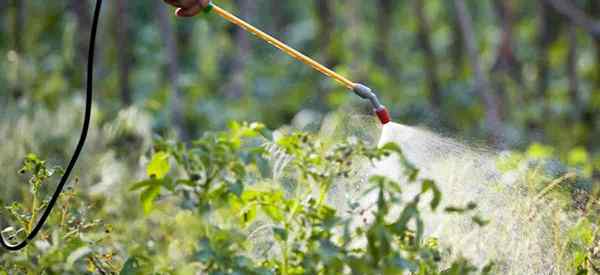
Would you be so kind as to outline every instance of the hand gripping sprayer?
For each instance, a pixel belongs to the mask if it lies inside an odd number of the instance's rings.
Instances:
[[[368,87],[362,84],[353,82],[341,75],[328,68],[311,58],[294,49],[286,44],[266,33],[239,18],[208,0],[163,0],[167,3],[178,8],[175,15],[182,17],[189,17],[194,16],[203,11],[206,13],[215,13],[230,22],[238,26],[262,40],[272,45],[293,58],[309,66],[328,77],[333,79],[353,92],[362,98],[369,100],[375,113],[382,124],[386,124],[391,121],[389,113],[386,108],[380,103],[376,94]]]

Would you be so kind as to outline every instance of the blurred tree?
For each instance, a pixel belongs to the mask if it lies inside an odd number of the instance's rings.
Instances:
[[[595,78],[595,89],[600,91],[600,39],[596,37],[595,36],[594,43],[594,44],[596,52],[595,73],[596,71]],[[591,14],[592,18],[600,18],[600,1],[594,0],[590,0],[588,6],[589,13]]]
[[[329,67],[333,67],[337,65],[336,55],[332,46],[332,41],[334,38],[334,31],[336,27],[336,21],[334,9],[334,2],[326,0],[315,0],[315,6],[317,18],[317,37],[316,41],[319,49],[324,49],[322,62]]]
[[[377,36],[375,48],[375,60],[379,66],[388,69],[389,72],[393,72],[392,68],[391,68],[389,51],[391,47],[392,32],[393,20],[393,11],[394,0],[377,0],[377,10],[376,33]]]
[[[167,86],[170,87],[171,91],[168,95],[169,100],[170,120],[179,137],[183,140],[186,141],[190,139],[190,135],[185,124],[184,118],[182,97],[179,84],[179,68],[177,42],[175,33],[171,21],[171,16],[166,6],[162,3],[156,1],[156,10],[158,17],[158,22],[160,29],[160,33],[164,46],[166,69],[167,73],[164,79],[168,84]]]
[[[537,31],[538,35],[537,64],[537,94],[538,98],[544,99],[546,95],[549,83],[549,47],[556,37],[557,29],[552,16],[550,9],[545,1],[546,0],[539,0],[537,4],[538,12],[538,27]]]
[[[286,11],[287,5],[280,0],[269,0],[269,5],[272,12],[271,12],[273,24],[271,25],[274,33],[278,35],[282,35],[284,31],[288,26],[290,22],[290,15]],[[254,2],[253,5],[257,5]]]
[[[513,5],[514,5],[513,0],[494,0],[495,10],[499,19],[501,28],[501,40],[497,52],[496,59],[492,67],[492,73],[501,72],[505,73],[512,77],[514,81],[518,82],[519,84],[523,84],[522,69],[521,63],[515,55],[514,46],[514,34],[515,17]]]
[[[232,33],[232,39],[237,50],[236,54],[231,61],[231,69],[229,82],[225,90],[225,96],[229,98],[240,98],[243,94],[244,86],[246,82],[246,65],[249,53],[251,49],[251,45],[248,32],[236,27]],[[256,17],[256,5],[255,1],[243,0],[237,0],[235,1],[239,8],[241,18],[248,20]]]
[[[83,34],[89,32],[91,21],[90,8],[87,1],[75,0],[71,0],[69,7],[71,11],[75,16],[76,20],[76,32],[77,32],[75,44],[76,54],[73,66],[74,67],[73,72],[75,72],[71,78],[74,82],[71,86],[81,87],[83,82],[83,74],[81,68],[84,68],[87,57],[88,45],[89,36]]]
[[[506,117],[508,112],[508,98],[506,85],[507,85],[507,78],[511,78],[523,88],[522,65],[516,56],[514,51],[513,32],[513,28],[515,21],[513,7],[513,2],[510,0],[494,0],[493,2],[497,16],[499,20],[501,28],[501,36],[500,43],[497,49],[496,58],[491,68],[490,76],[499,101],[499,112],[502,117]],[[519,93],[518,97],[523,103],[523,94]]]
[[[591,127],[590,137],[587,144],[590,151],[599,148],[594,148],[595,142],[600,134],[600,38],[594,37],[592,42],[595,49],[595,59],[594,72],[592,75],[592,95],[589,101],[587,99],[587,107],[584,111],[582,118],[583,122]],[[589,0],[587,9],[591,17],[596,19],[596,24],[598,24],[600,17],[600,1],[594,0]],[[596,173],[596,178],[600,180],[600,168]]]
[[[562,0],[545,0],[545,2],[557,12],[569,21],[570,26],[568,32],[568,36],[569,46],[567,60],[567,75],[569,82],[569,93],[574,111],[575,120],[579,120],[579,116],[583,116],[583,121],[586,126],[586,131],[587,135],[580,136],[582,143],[587,143],[591,149],[592,145],[590,142],[591,137],[590,133],[598,130],[598,116],[599,111],[593,97],[589,103],[587,109],[580,105],[578,89],[579,89],[577,70],[577,47],[576,26],[587,32],[596,46],[600,43],[600,19],[595,18],[597,11],[598,1],[593,0],[589,8],[591,15],[586,14],[585,10],[580,8],[574,3]],[[600,65],[596,63],[596,71]]]
[[[554,8],[557,12],[566,17],[570,20],[575,24],[582,28],[590,34],[596,40],[600,39],[600,21],[594,19],[589,17],[584,11],[580,9],[575,5],[571,2],[563,0],[545,0],[548,4]]]
[[[568,50],[567,59],[566,63],[567,69],[566,69],[569,82],[569,87],[568,89],[571,101],[573,118],[575,121],[579,121],[582,108],[580,104],[579,97],[579,89],[577,69],[578,60],[577,51],[578,44],[577,41],[577,32],[578,30],[575,24],[571,23],[568,29]]]
[[[483,101],[485,108],[485,128],[487,131],[490,142],[496,144],[500,145],[503,134],[502,125],[499,112],[498,100],[492,91],[490,87],[489,81],[483,71],[479,55],[479,51],[473,26],[473,22],[469,12],[465,4],[464,0],[454,0],[454,2],[462,33],[465,41],[464,42],[474,74],[475,80],[475,91]]]
[[[314,50],[317,54],[319,62],[330,68],[334,68],[338,64],[339,60],[337,58],[338,54],[333,46],[334,32],[336,27],[335,1],[323,0],[314,0],[314,6],[316,18],[317,31],[314,46]],[[327,98],[330,92],[328,88],[317,86],[318,91],[317,94],[317,99],[314,107],[321,110],[327,110]],[[316,74],[312,74],[314,78],[322,79],[320,75]],[[316,83],[321,83],[318,81],[313,81]]]
[[[452,3],[444,3],[447,7],[448,12],[446,13],[447,19],[451,26],[451,39],[449,52],[453,67],[453,78],[459,78],[463,71],[464,65],[464,38],[462,33],[459,19],[456,13],[456,10]]]
[[[13,43],[13,52],[15,57],[13,61],[16,77],[14,82],[12,85],[12,94],[14,98],[18,100],[23,96],[24,90],[22,75],[22,70],[25,54],[24,38],[26,27],[26,14],[27,4],[25,0],[12,0],[14,12],[12,25]]]
[[[365,65],[365,59],[369,58],[363,53],[365,52],[363,43],[364,39],[362,33],[362,28],[364,23],[363,16],[364,15],[362,7],[363,3],[361,0],[350,0],[346,3],[344,15],[347,22],[346,29],[351,31],[345,33],[347,33],[348,42],[347,40],[348,50],[351,54],[352,58],[347,59],[350,70],[349,76],[354,79],[362,79],[366,78]]]
[[[424,0],[414,0],[413,3],[418,27],[417,38],[420,48],[423,52],[424,56],[424,64],[423,64],[426,74],[425,81],[428,87],[428,97],[433,110],[436,114],[440,113],[442,102],[442,93],[438,76],[438,62],[433,49],[430,35],[431,31],[430,25],[426,16],[424,6]]]
[[[132,104],[132,97],[130,85],[130,78],[132,62],[133,62],[130,37],[131,35],[129,20],[130,15],[128,9],[129,1],[116,1],[116,9],[115,16],[116,14],[115,22],[117,25],[115,29],[116,33],[117,55],[117,60],[119,71],[119,85],[121,101],[123,105],[128,105]]]

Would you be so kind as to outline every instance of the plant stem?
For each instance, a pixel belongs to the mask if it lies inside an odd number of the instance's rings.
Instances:
[[[282,273],[284,275],[288,275],[288,253],[287,240],[285,240],[284,242],[283,240],[282,249],[283,264]]]
[[[31,213],[31,218],[28,225],[27,232],[31,232],[34,224],[36,220],[37,211],[38,205],[38,194],[36,191],[33,195],[33,199]]]

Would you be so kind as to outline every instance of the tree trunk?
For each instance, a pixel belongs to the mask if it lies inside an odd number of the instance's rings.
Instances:
[[[73,81],[72,85],[75,87],[83,87],[84,75],[81,68],[85,68],[88,50],[88,36],[84,35],[89,32],[91,24],[91,17],[89,7],[87,1],[75,0],[70,0],[69,8],[75,16],[76,24],[76,30],[77,34],[75,40],[75,56],[71,73],[72,74],[71,78]]]
[[[390,69],[390,61],[389,51],[391,43],[392,17],[393,19],[393,0],[377,0],[377,15],[376,30],[377,38],[375,48],[375,60],[379,66],[382,66],[383,68]]]
[[[510,76],[513,80],[519,84],[523,84],[522,69],[521,63],[519,61],[516,57],[514,51],[514,41],[513,37],[514,21],[513,1],[509,0],[494,0],[495,9],[502,27],[501,41],[497,51],[496,60],[492,68],[492,72],[503,72]]]
[[[479,52],[475,35],[471,16],[467,9],[464,0],[454,0],[454,4],[456,9],[468,56],[475,75],[475,90],[484,103],[485,109],[485,122],[490,141],[495,144],[500,144],[502,136],[502,123],[499,114],[498,101],[490,87],[489,81],[483,71],[479,56]]]
[[[88,33],[90,28],[91,22],[91,18],[89,8],[87,1],[75,0],[71,0],[70,6],[76,18],[77,30],[78,35],[76,39],[77,59],[81,62],[87,59],[88,45],[88,40],[90,38],[82,34]]]
[[[25,21],[26,17],[25,13],[26,9],[26,0],[13,0],[13,5],[15,13],[13,24],[13,38],[14,40],[13,49],[16,54],[17,58],[15,64],[16,75],[16,79],[12,86],[12,94],[14,99],[18,100],[22,97],[24,92],[24,88],[22,80],[22,64],[24,56],[25,50],[23,40],[23,36],[25,29]]]
[[[549,69],[549,51],[550,45],[553,40],[553,36],[551,33],[551,25],[550,10],[548,6],[543,0],[539,0],[538,3],[538,31],[538,37],[537,42],[538,46],[537,57],[538,55],[537,68],[537,96],[543,100],[545,99],[548,87],[549,77],[548,79]]]
[[[331,50],[331,44],[333,37],[333,32],[335,28],[335,15],[333,10],[334,2],[329,0],[315,0],[315,4],[317,17],[318,27],[317,42],[318,48],[326,50],[323,53],[323,62],[326,66],[331,67],[337,66],[337,61],[334,54]]]
[[[524,88],[522,73],[522,68],[521,64],[516,57],[514,52],[513,31],[514,21],[513,0],[494,0],[493,2],[495,11],[502,30],[500,43],[498,47],[495,61],[490,70],[491,82],[499,101],[499,112],[501,117],[506,117],[510,113],[507,109],[509,105],[508,103],[509,99],[506,90],[506,84],[510,78]],[[522,104],[524,100],[523,94],[519,92],[518,97]]]
[[[452,61],[454,78],[459,78],[463,70],[464,66],[464,40],[460,24],[459,19],[456,13],[456,8],[450,2],[448,9],[450,11],[448,14],[449,18],[448,19],[451,23],[451,42],[449,51],[451,56],[450,57]]]
[[[585,12],[581,10],[570,1],[560,0],[544,0],[557,12],[567,18],[573,23],[586,31],[596,40],[600,39],[600,21],[594,19],[589,17]]]
[[[117,47],[116,45],[119,71],[119,81],[120,97],[123,105],[127,106],[132,104],[132,98],[130,86],[130,75],[132,59],[131,56],[132,56],[130,44],[130,31],[128,17],[128,1],[120,1],[116,1],[116,18],[115,22],[117,23],[116,29]]]
[[[578,121],[580,119],[581,109],[578,92],[579,86],[578,82],[577,67],[577,27],[571,23],[569,27],[568,36],[568,43],[567,68],[567,73],[569,85],[569,94],[574,111],[573,113],[574,119]]]
[[[585,108],[586,109],[582,116],[583,116],[583,121],[586,125],[590,125],[590,137],[592,137],[588,139],[588,147],[590,150],[595,146],[597,141],[594,137],[600,136],[600,109],[593,103],[589,102]],[[594,83],[592,87],[593,91],[600,91],[600,39],[596,38],[593,42],[594,44],[596,55],[595,70]],[[590,0],[588,7],[589,12],[592,18],[600,18],[600,1],[594,0]],[[596,170],[595,177],[600,180],[600,169]]]
[[[438,114],[440,113],[442,102],[442,97],[439,79],[438,76],[438,63],[432,45],[430,35],[431,32],[429,23],[424,10],[424,0],[414,0],[413,4],[414,4],[415,13],[418,23],[418,30],[417,39],[420,47],[423,51],[425,63],[426,76],[426,80],[429,92],[429,101],[434,111]]]
[[[230,82],[227,86],[225,93],[228,98],[239,98],[242,96],[246,80],[246,63],[251,47],[249,36],[243,29],[237,28],[233,34],[233,39],[234,43],[237,47],[237,55],[232,60],[230,76]],[[240,10],[240,17],[243,19],[250,19],[254,17],[256,11],[255,8],[255,2],[250,0],[235,0]]]
[[[596,54],[595,71],[594,82],[595,90],[599,91],[600,89],[600,39],[596,38],[595,40],[594,38],[594,43]],[[592,18],[600,18],[600,1],[594,0],[590,0],[588,8]]]
[[[349,50],[353,56],[349,61],[349,67],[350,71],[349,75],[350,79],[363,80],[368,77],[368,73],[366,73],[363,66],[361,66],[365,59],[369,58],[364,54],[365,52],[362,42],[364,40],[361,35],[363,22],[362,18],[364,15],[363,10],[361,7],[363,4],[362,0],[347,0],[347,8],[344,15],[347,22],[347,28],[349,31],[347,34],[349,38]]]
[[[283,1],[279,0],[270,0],[270,8],[272,12],[273,22],[273,30],[276,35],[283,35],[284,30],[288,27],[289,23],[289,15],[286,11],[286,5]],[[254,6],[257,4],[253,1],[252,5]]]
[[[181,139],[186,141],[190,139],[190,136],[185,125],[181,95],[178,78],[179,70],[177,43],[176,36],[172,25],[170,21],[170,15],[166,5],[157,2],[158,21],[160,28],[161,36],[165,44],[167,68],[167,77],[166,79],[170,84],[172,90],[169,103],[170,115],[170,120],[174,128]]]
[[[332,42],[336,23],[334,9],[335,1],[327,0],[314,0],[314,5],[318,29],[317,28],[316,47],[316,51],[320,53],[318,56],[317,60],[323,63],[327,67],[332,68],[336,66],[338,62],[336,59],[336,53],[332,51]],[[327,109],[326,99],[329,93],[329,90],[321,85],[317,85],[316,88],[319,89],[314,107],[323,111]],[[315,74],[315,77],[322,79],[320,75]],[[315,83],[321,83],[319,80]]]

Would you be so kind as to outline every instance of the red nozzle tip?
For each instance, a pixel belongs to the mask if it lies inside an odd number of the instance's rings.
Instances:
[[[378,109],[375,110],[375,112],[377,116],[383,125],[384,125],[390,122],[391,120],[388,110],[384,107],[383,106]]]

